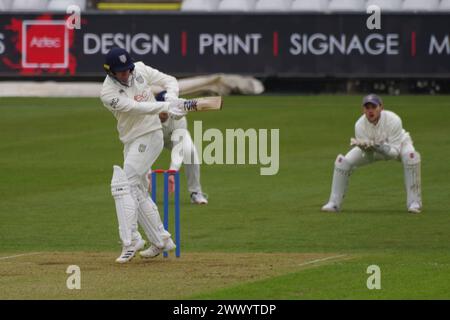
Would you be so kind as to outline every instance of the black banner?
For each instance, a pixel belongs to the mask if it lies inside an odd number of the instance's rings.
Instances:
[[[46,14],[0,14],[0,76],[50,76],[54,77],[83,76],[103,76],[103,55],[113,46],[121,46],[129,50],[134,60],[140,60],[164,72],[178,76],[204,74],[220,72],[281,77],[334,77],[338,78],[359,77],[420,77],[437,78],[450,77],[450,14],[381,14],[381,30],[369,30],[366,25],[369,14],[312,14],[236,15],[214,14],[201,15],[177,13],[172,14],[81,14],[80,28],[70,29],[66,23],[70,16]]]

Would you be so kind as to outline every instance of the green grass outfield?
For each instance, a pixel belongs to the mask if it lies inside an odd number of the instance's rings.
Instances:
[[[33,298],[247,299],[450,299],[450,183],[448,179],[450,152],[450,96],[415,96],[385,97],[386,108],[399,114],[422,156],[423,213],[414,216],[406,212],[402,165],[398,162],[380,162],[353,173],[342,214],[330,214],[319,212],[329,195],[333,165],[336,155],[348,151],[354,125],[360,114],[360,96],[259,96],[255,97],[226,97],[223,111],[189,114],[189,123],[202,119],[203,129],[218,128],[224,132],[226,128],[280,128],[280,171],[274,176],[259,176],[260,165],[202,165],[202,183],[211,203],[202,207],[190,205],[184,175],[182,175],[182,258],[164,260],[160,257],[146,263],[136,259],[126,266],[116,266],[113,261],[120,251],[114,205],[109,188],[113,165],[122,163],[122,146],[117,137],[114,117],[95,99],[0,98],[0,299]],[[69,264],[79,264],[82,272],[82,289],[76,292],[65,289],[66,269]],[[374,263],[381,268],[381,290],[368,290],[366,268]],[[168,166],[169,153],[165,150],[154,168]],[[160,277],[152,282],[141,281],[156,274]]]

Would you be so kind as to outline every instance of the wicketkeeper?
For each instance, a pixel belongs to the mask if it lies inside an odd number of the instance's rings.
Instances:
[[[138,231],[138,221],[152,245],[148,249],[140,252],[141,257],[154,257],[164,251],[174,250],[175,246],[168,231],[164,229],[157,207],[148,194],[146,174],[161,152],[163,147],[163,136],[161,124],[158,115],[163,112],[174,118],[181,119],[186,113],[183,108],[184,99],[178,99],[179,90],[177,81],[174,77],[167,75],[140,62],[134,63],[126,50],[117,47],[111,49],[106,56],[104,67],[107,74],[101,93],[101,99],[105,107],[112,112],[117,120],[117,128],[120,139],[124,145],[124,158],[123,169],[119,166],[114,166],[111,188],[116,207],[119,229],[119,233],[123,248],[121,254],[115,262],[122,263],[129,261],[135,256],[136,252],[144,248],[145,243]],[[157,102],[150,88],[156,85],[163,87],[167,92],[166,102]]]
[[[363,114],[355,124],[355,138],[351,138],[350,144],[354,147],[344,156],[338,154],[335,164],[330,198],[327,204],[322,207],[322,211],[332,212],[336,212],[340,211],[346,191],[351,173],[357,168],[379,160],[397,160],[403,162],[404,172],[404,179],[407,196],[407,211],[413,213],[420,213],[422,207],[421,190],[421,172],[420,168],[421,160],[420,155],[415,149],[409,133],[403,129],[400,117],[394,113],[383,109],[383,104],[381,98],[374,94],[370,94],[363,98]]]

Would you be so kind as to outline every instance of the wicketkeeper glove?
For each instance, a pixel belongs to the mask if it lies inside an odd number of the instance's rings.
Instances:
[[[372,141],[362,140],[358,139],[352,138],[350,140],[350,146],[356,146],[360,148],[365,151],[369,151],[373,149],[374,146],[374,142]]]

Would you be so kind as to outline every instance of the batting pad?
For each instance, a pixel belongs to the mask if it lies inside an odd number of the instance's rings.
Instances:
[[[111,192],[115,202],[117,216],[119,227],[119,233],[123,246],[131,246],[133,229],[137,228],[137,219],[135,202],[131,195],[129,182],[124,171],[118,166],[113,166],[113,175],[111,183]]]
[[[165,239],[170,238],[171,235],[165,230],[161,220],[159,212],[157,207],[151,199],[149,195],[142,186],[132,186],[133,192],[138,204],[138,221],[140,225],[143,229],[147,237],[151,243],[160,248],[163,248],[165,244]]]

